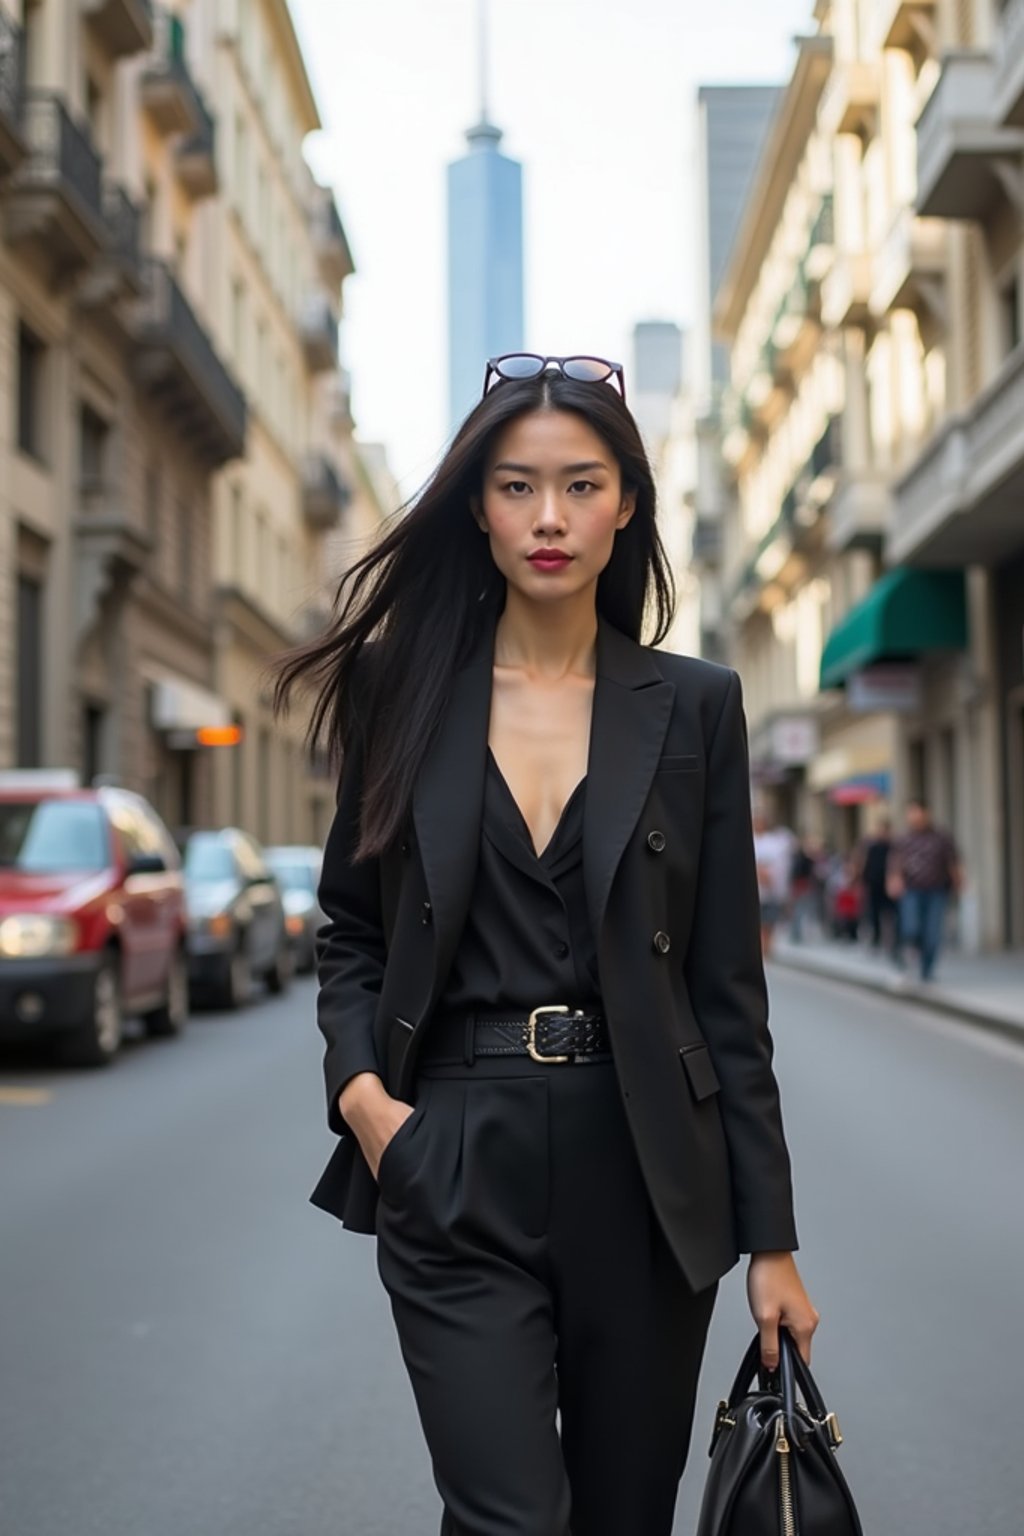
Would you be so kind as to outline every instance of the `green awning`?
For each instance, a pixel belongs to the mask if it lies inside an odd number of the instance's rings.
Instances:
[[[968,643],[964,572],[901,567],[887,572],[860,603],[849,612],[828,637],[821,659],[820,682],[821,689],[843,686],[850,674],[882,660],[906,660],[934,650],[964,649]]]

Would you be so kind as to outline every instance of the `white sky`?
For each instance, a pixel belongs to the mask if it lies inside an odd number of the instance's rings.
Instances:
[[[792,35],[812,29],[812,0],[491,0],[490,116],[505,132],[502,149],[525,164],[526,348],[546,352],[595,352],[631,364],[630,330],[639,319],[666,318],[687,325],[694,307],[694,125],[696,90],[700,84],[784,82],[792,71]],[[353,376],[353,409],[359,437],[386,442],[404,497],[412,493],[432,469],[447,436],[446,247],[445,167],[465,150],[464,131],[479,114],[475,0],[292,0],[292,8],[326,129],[308,144],[315,173],[335,188],[358,271],[347,283],[342,355]]]

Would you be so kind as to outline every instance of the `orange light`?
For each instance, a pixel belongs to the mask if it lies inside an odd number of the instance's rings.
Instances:
[[[202,727],[197,729],[196,734],[197,743],[201,746],[217,747],[222,746],[236,746],[241,742],[243,733],[241,727],[236,725],[218,727]]]

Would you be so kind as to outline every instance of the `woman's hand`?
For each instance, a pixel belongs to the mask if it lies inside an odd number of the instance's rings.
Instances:
[[[800,1354],[806,1363],[810,1363],[811,1340],[820,1319],[807,1294],[791,1251],[757,1253],[751,1256],[747,1279],[747,1292],[750,1309],[760,1334],[762,1364],[769,1370],[774,1370],[779,1364],[779,1324],[785,1324],[795,1340]]]
[[[339,1097],[339,1107],[343,1117],[355,1135],[375,1181],[383,1151],[402,1123],[413,1111],[413,1106],[388,1094],[379,1077],[372,1073],[363,1073],[349,1080]]]

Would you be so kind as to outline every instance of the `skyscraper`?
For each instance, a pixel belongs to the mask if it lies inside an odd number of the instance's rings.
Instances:
[[[481,112],[479,122],[467,131],[468,154],[448,166],[449,393],[451,426],[455,428],[478,398],[487,357],[524,347],[523,290],[522,165],[500,152],[502,132],[489,119],[487,96],[487,31],[486,0],[479,0]]]
[[[698,398],[707,399],[728,378],[728,350],[711,337],[711,311],[734,241],[761,150],[783,92],[776,86],[703,86],[698,93],[698,138],[699,216],[702,227],[699,245],[700,271],[697,304],[697,341],[693,382]]]

